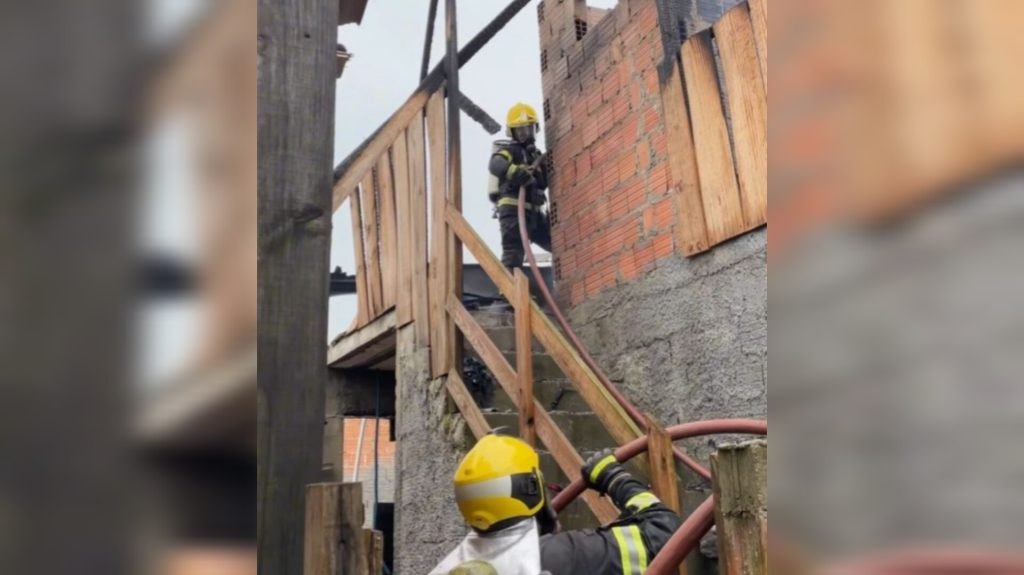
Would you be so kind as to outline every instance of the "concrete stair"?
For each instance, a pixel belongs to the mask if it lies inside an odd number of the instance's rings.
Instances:
[[[556,424],[584,458],[596,451],[616,445],[614,441],[554,361],[543,349],[538,342],[533,341],[534,395],[548,412]],[[485,317],[478,317],[479,321],[498,348],[512,366],[516,366],[514,316],[511,311],[498,312],[490,309]],[[481,407],[488,422],[494,428],[501,428],[505,434],[518,435],[518,414],[511,400],[496,382],[492,405]],[[595,528],[597,521],[583,502],[578,500],[560,514],[560,520],[564,528]],[[569,482],[551,455],[546,451],[539,441],[537,448],[541,458],[541,469],[547,482],[565,486]],[[467,353],[476,358],[475,352],[467,348]]]

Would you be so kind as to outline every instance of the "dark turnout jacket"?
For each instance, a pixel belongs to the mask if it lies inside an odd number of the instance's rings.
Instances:
[[[618,508],[624,510],[624,516],[610,525],[593,530],[574,530],[541,537],[541,567],[553,575],[639,575],[645,572],[650,562],[681,524],[681,518],[662,503],[636,479],[630,477],[616,483],[610,496]]]

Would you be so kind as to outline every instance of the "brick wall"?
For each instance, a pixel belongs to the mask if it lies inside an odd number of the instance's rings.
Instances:
[[[374,432],[376,423],[373,418],[367,418],[364,430],[361,449],[358,448],[362,418],[345,418],[344,423],[343,443],[344,481],[351,481],[356,470],[356,453],[359,452],[358,481],[363,482],[363,498],[369,507],[373,497],[374,449]],[[390,502],[394,500],[394,464],[396,443],[390,439],[390,420],[381,418],[379,422],[379,436],[378,455],[380,501]],[[367,512],[367,520],[369,523],[370,517]]]
[[[627,282],[654,269],[660,261],[676,255],[673,234],[675,219],[674,204],[669,195],[666,142],[661,107],[657,69],[662,53],[657,9],[654,0],[624,0],[597,20],[589,22],[584,36],[577,40],[579,14],[592,21],[595,13],[580,2],[545,0],[538,9],[543,66],[543,81],[547,147],[552,153],[551,203],[555,273],[562,299],[572,305],[615,285]]]

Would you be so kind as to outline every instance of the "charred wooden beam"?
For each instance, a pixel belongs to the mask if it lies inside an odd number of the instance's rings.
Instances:
[[[426,28],[420,76],[421,83],[426,78],[428,71],[429,63],[437,10],[438,0],[430,0]]]
[[[481,108],[474,103],[465,93],[459,93],[456,98],[458,102],[458,107],[472,119],[478,123],[487,132],[492,135],[498,133],[501,129],[501,125]]]

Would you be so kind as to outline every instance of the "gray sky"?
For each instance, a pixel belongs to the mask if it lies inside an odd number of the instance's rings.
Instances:
[[[337,88],[335,156],[339,162],[402,104],[418,84],[428,4],[425,0],[370,0],[361,25],[347,25],[339,28],[339,39],[354,56],[348,63]],[[541,113],[542,99],[538,33],[536,19],[536,2],[531,2],[460,71],[460,86],[469,97],[502,124],[508,108],[518,101],[529,103]],[[492,137],[464,114],[461,124],[463,175],[463,210],[470,222],[494,251],[501,250],[496,220],[491,220],[491,206],[486,196],[486,167],[492,140],[504,137],[502,132]],[[458,7],[459,46],[463,45],[508,4],[509,0],[462,0]],[[335,214],[331,260],[332,269],[339,265],[347,272],[353,272],[350,213],[346,206]],[[355,314],[355,296],[331,297],[328,337],[333,337],[348,327]],[[439,62],[444,50],[444,4],[441,0],[432,49],[432,64]]]

